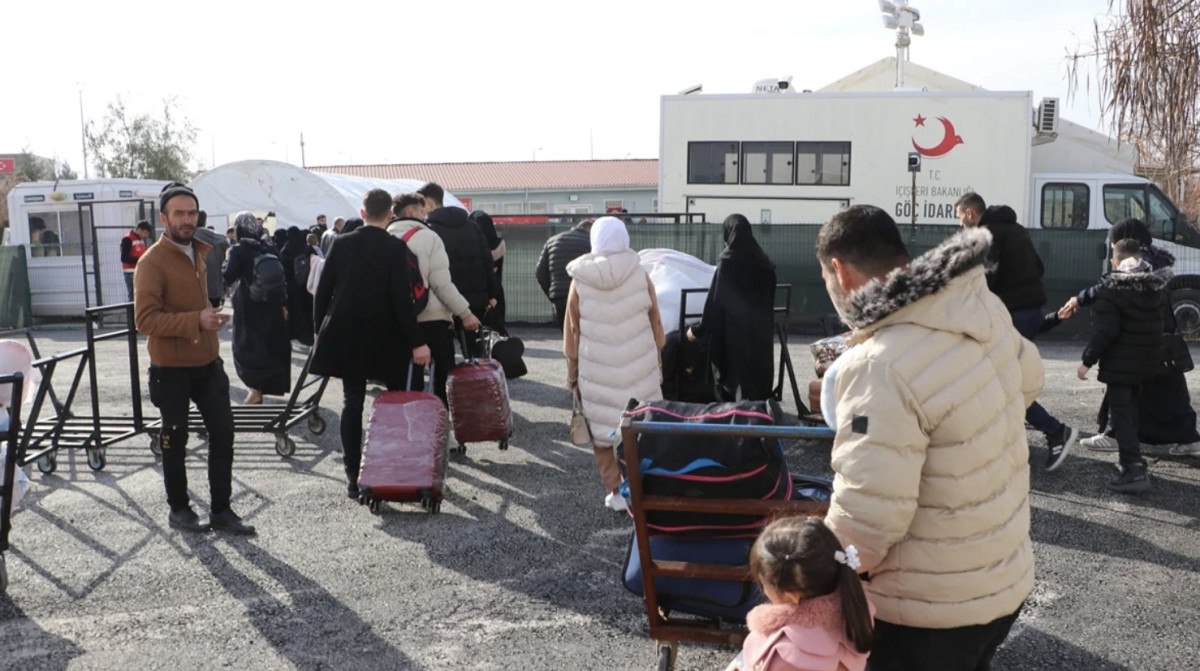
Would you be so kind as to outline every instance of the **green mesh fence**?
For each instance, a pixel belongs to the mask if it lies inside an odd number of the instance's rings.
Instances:
[[[26,255],[24,246],[0,246],[0,329],[25,328],[32,324],[31,296]]]
[[[834,312],[820,276],[819,266],[813,251],[819,225],[755,225],[754,232],[762,247],[776,263],[778,282],[792,284],[792,327],[800,331],[819,332],[819,319]],[[1096,281],[1103,266],[1105,231],[1057,231],[1031,230],[1030,234],[1046,266],[1044,282],[1048,296],[1047,310],[1059,306],[1078,291]],[[535,269],[542,248],[549,237],[567,230],[569,225],[501,225],[501,231],[507,243],[504,277],[508,320],[515,323],[549,323],[552,319],[552,308],[535,280]],[[723,246],[721,226],[711,224],[630,224],[628,228],[633,249],[668,248],[690,254],[713,264]],[[901,226],[904,238],[914,256],[929,250],[960,229],[954,226]],[[1062,325],[1051,334],[1057,337],[1078,337],[1088,329],[1090,322],[1087,315],[1081,315]]]

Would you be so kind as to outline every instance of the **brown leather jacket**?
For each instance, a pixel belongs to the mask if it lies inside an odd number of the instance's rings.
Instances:
[[[150,359],[153,365],[168,367],[192,367],[208,365],[219,356],[219,340],[217,331],[203,331],[200,327],[200,313],[210,306],[207,293],[205,260],[210,246],[193,239],[195,265],[177,245],[167,240],[165,235],[146,251],[137,264],[134,279],[134,300],[136,329],[147,336]]]

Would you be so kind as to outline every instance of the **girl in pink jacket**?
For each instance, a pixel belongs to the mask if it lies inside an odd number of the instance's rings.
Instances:
[[[750,633],[743,644],[743,664],[746,671],[862,671],[866,665],[873,629],[873,613],[856,572],[860,562],[853,544],[844,548],[819,517],[790,517],[777,520],[766,527],[753,546],[750,556],[751,573],[770,602],[754,608],[747,617]]]

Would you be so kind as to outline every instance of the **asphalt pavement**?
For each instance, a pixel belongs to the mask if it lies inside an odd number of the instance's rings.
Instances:
[[[0,595],[0,668],[9,669],[492,669],[653,669],[656,649],[648,637],[643,602],[619,582],[632,526],[629,519],[606,509],[591,454],[566,442],[570,405],[557,332],[541,328],[516,328],[527,344],[528,377],[509,383],[516,428],[508,450],[477,443],[450,460],[446,499],[436,516],[415,505],[385,504],[378,515],[346,498],[339,448],[340,384],[332,380],[321,404],[327,430],[315,437],[302,424],[293,429],[296,454],[281,458],[268,434],[237,435],[233,508],[259,530],[257,538],[188,534],[169,529],[160,466],[143,434],[108,448],[104,470],[92,471],[83,452],[63,452],[50,476],[33,469],[34,488],[13,518],[7,595]],[[1200,458],[1152,458],[1154,489],[1140,498],[1110,494],[1104,486],[1116,456],[1075,451],[1055,473],[1044,472],[1044,440],[1031,432],[1033,530],[1038,566],[1035,590],[993,669],[1195,670],[1200,638]],[[1042,344],[1048,377],[1041,403],[1066,422],[1091,430],[1103,387],[1074,378],[1080,343]],[[132,404],[126,352],[119,341],[98,346],[102,414],[129,416]],[[675,668],[721,670],[735,651],[729,647],[682,643]],[[194,503],[206,516],[205,442],[192,435],[188,465]],[[789,450],[794,469],[828,474],[828,446],[804,445]],[[44,355],[81,346],[82,329],[38,331]],[[802,385],[812,371],[805,338],[795,338],[791,350]],[[246,394],[233,372],[227,330],[221,344],[237,402]],[[64,396],[73,371],[60,368],[55,386]],[[1194,399],[1200,392],[1200,373],[1188,374]],[[76,412],[87,413],[87,390],[75,402]]]

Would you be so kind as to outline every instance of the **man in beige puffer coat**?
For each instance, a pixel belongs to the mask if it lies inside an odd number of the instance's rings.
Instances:
[[[863,204],[838,214],[820,230],[816,249],[828,292],[842,320],[854,330],[833,379],[837,433],[833,448],[834,492],[826,522],[844,544],[856,546],[869,597],[877,608],[875,637],[869,670],[982,669],[1006,637],[1035,581],[1030,529],[1028,448],[1024,421],[1025,411],[1042,387],[1043,371],[1037,349],[1017,333],[1002,302],[987,287],[984,262],[992,238],[984,228],[965,231],[911,262],[896,225],[884,210]]]

